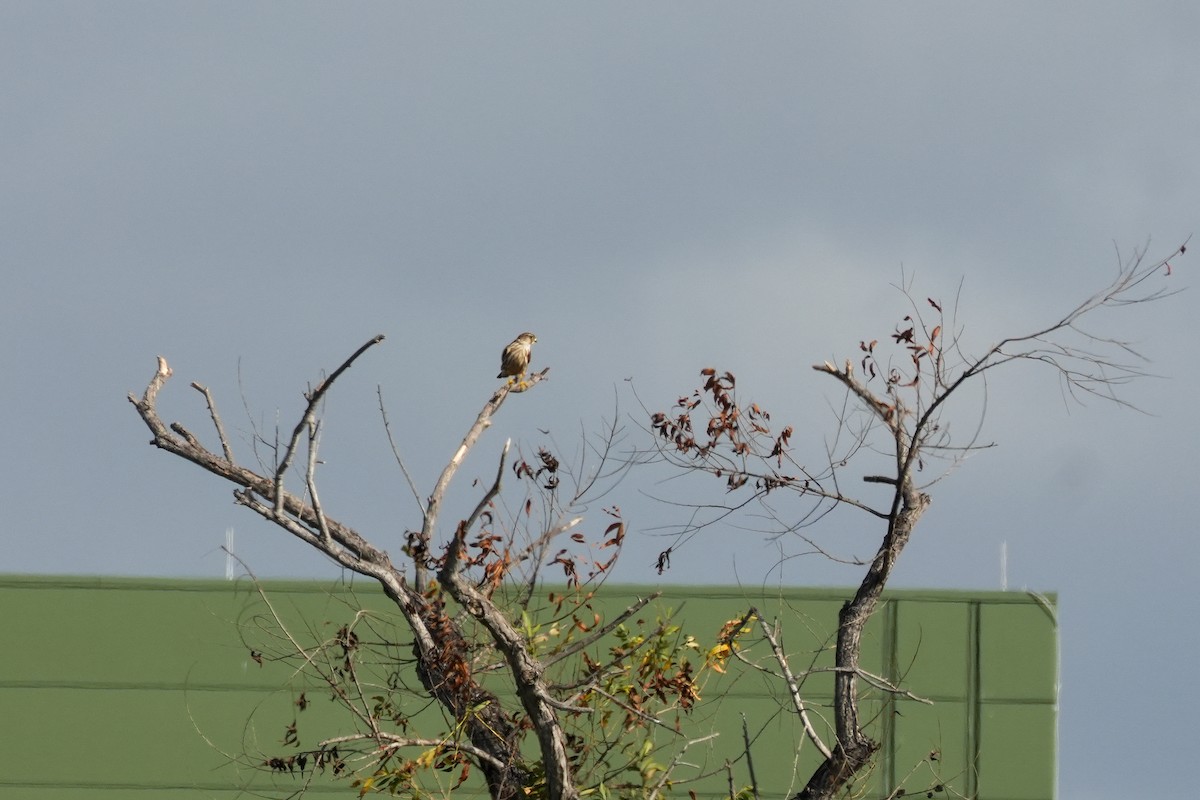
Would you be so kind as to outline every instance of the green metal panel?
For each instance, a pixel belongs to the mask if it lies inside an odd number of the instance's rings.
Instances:
[[[903,785],[913,797],[920,797],[931,787],[941,784],[951,788],[959,795],[967,795],[972,784],[970,739],[967,735],[970,716],[969,704],[963,701],[941,701],[932,706],[909,700],[900,700],[895,705],[899,716],[894,743],[894,773],[888,786]]]
[[[968,661],[964,657],[970,642],[970,604],[959,602],[908,601],[896,598],[891,604],[896,610],[897,629],[894,669],[889,673],[893,681],[899,681],[914,694],[934,700],[967,700],[969,677]]]
[[[127,798],[234,798],[239,789],[294,791],[296,778],[266,775],[252,766],[283,751],[283,728],[296,716],[295,699],[304,686],[289,686],[286,667],[254,663],[248,650],[263,638],[268,607],[247,582],[41,578],[0,578],[0,690],[0,794],[44,800]],[[863,669],[934,702],[933,706],[863,684],[863,718],[882,745],[880,758],[865,781],[864,797],[880,797],[901,784],[911,793],[940,782],[983,800],[1051,800],[1054,790],[1057,661],[1053,606],[1019,593],[893,592],[869,626],[863,640]],[[753,743],[751,751],[762,797],[786,797],[819,762],[781,681],[732,661],[726,674],[709,674],[697,711],[683,721],[686,737],[719,732],[719,738],[688,751],[686,760],[714,778],[676,788],[675,796],[721,797],[727,793],[724,765],[730,759],[738,786],[750,783],[742,737],[743,715]],[[832,741],[826,706],[832,697],[832,647],[845,590],[793,590],[757,593],[732,587],[666,587],[657,608],[641,613],[651,622],[665,608],[675,608],[686,631],[710,644],[721,625],[756,606],[765,618],[782,620],[782,642],[804,684],[804,696],[822,738]],[[325,638],[361,606],[390,614],[389,602],[371,585],[360,583],[357,590],[305,582],[267,582],[272,611],[298,633]],[[316,687],[299,732],[305,746],[315,737],[350,731],[350,721]],[[592,604],[601,615],[613,615],[649,587],[610,587]],[[441,713],[414,694],[415,729],[435,728]],[[320,779],[309,790],[316,796],[354,796],[347,783]],[[744,655],[766,667],[773,667],[769,651],[755,642]],[[658,734],[664,744],[674,744],[669,733]]]
[[[974,706],[972,662],[975,637],[971,602],[893,598],[887,606],[887,617],[894,622],[892,662],[886,676],[892,684],[910,691],[913,697],[902,696],[890,703],[894,715],[883,738],[885,747],[881,761],[888,789],[902,786],[912,792],[941,784],[967,796],[976,788],[973,764],[972,710]]]
[[[983,706],[980,740],[979,775],[981,789],[978,800],[1040,800],[1046,797],[1046,786],[1053,786],[1056,779],[1055,717],[1057,708],[1050,704],[989,704]]]
[[[2,690],[6,721],[0,744],[5,760],[4,781],[18,785],[59,784],[70,786],[150,786],[162,788],[221,788],[230,786],[231,774],[221,774],[231,759],[217,747],[236,754],[239,735],[229,724],[240,717],[244,723],[249,711],[266,702],[262,718],[289,719],[292,711],[278,701],[282,698],[257,691],[185,691],[180,689],[47,687]],[[267,730],[248,729],[243,740],[250,751],[279,748],[281,727]],[[14,719],[22,721],[19,727],[10,725]]]
[[[985,605],[980,608],[981,688],[983,700],[1004,700],[1054,703],[1057,693],[1057,631],[1052,609],[1036,603],[1021,605]]]

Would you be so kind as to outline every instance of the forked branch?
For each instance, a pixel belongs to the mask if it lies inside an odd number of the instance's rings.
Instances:
[[[931,298],[920,304],[902,287],[912,309],[888,335],[860,342],[861,361],[824,362],[812,368],[837,380],[846,391],[846,404],[836,414],[837,435],[816,467],[797,459],[791,451],[791,425],[772,433],[769,414],[756,404],[741,406],[734,396],[735,376],[709,367],[701,371],[702,386],[676,403],[671,413],[654,413],[650,422],[660,458],[685,470],[709,473],[724,481],[727,493],[740,495],[725,503],[706,506],[727,515],[780,490],[792,491],[812,504],[794,521],[783,521],[772,507],[766,507],[766,517],[780,522],[781,532],[793,533],[816,522],[835,507],[858,508],[885,522],[882,538],[855,593],[839,612],[834,671],[834,717],[837,741],[825,748],[811,731],[784,659],[772,643],[808,735],[822,750],[825,759],[794,800],[831,800],[869,763],[879,745],[865,734],[859,720],[858,680],[879,685],[859,664],[862,636],[899,557],[931,500],[916,479],[928,461],[937,457],[958,465],[965,454],[979,448],[975,438],[955,442],[940,421],[950,401],[964,386],[1002,364],[1028,362],[1051,366],[1072,394],[1091,394],[1125,405],[1117,390],[1145,373],[1138,362],[1144,360],[1129,342],[1106,332],[1094,333],[1081,326],[1101,310],[1155,302],[1175,292],[1151,286],[1152,279],[1172,274],[1171,260],[1186,253],[1186,242],[1162,260],[1147,262],[1144,248],[1119,261],[1116,278],[1050,324],[1026,334],[1006,337],[976,356],[964,354],[956,317],[947,320],[941,304]],[[855,455],[865,451],[885,454],[891,464],[881,472],[876,464],[858,476],[866,485],[891,488],[887,511],[844,493],[839,475]],[[849,432],[850,445],[837,452],[843,432]],[[691,523],[691,533],[710,522]]]
[[[445,707],[469,740],[458,748],[476,758],[495,800],[516,800],[523,797],[532,777],[520,753],[518,732],[497,696],[480,685],[471,671],[469,647],[456,621],[421,591],[410,587],[402,571],[393,565],[387,553],[344,524],[328,515],[321,503],[316,480],[317,452],[322,428],[317,410],[337,379],[383,336],[376,336],[364,344],[305,396],[307,403],[276,465],[259,473],[236,464],[211,394],[197,383],[197,390],[204,393],[221,448],[219,454],[208,449],[180,423],[164,424],[157,409],[157,397],[173,373],[165,358],[159,357],[156,371],[140,398],[130,393],[129,399],[152,434],[151,444],[185,459],[238,486],[234,499],[347,568],[376,580],[397,607],[413,634],[418,676],[429,693]],[[562,742],[563,734],[540,679],[540,666],[528,654],[521,639],[498,608],[482,599],[454,568],[448,574],[451,592],[480,615],[480,619],[496,634],[497,643],[520,669],[513,668],[521,698],[535,700],[540,740],[556,739],[557,749],[546,757],[552,800],[572,800],[576,795]],[[425,535],[433,533],[438,507],[453,475],[512,387],[504,386],[491,397],[442,475],[425,511]],[[298,455],[302,439],[308,441],[302,494],[288,492],[283,481]],[[383,750],[418,741],[383,730],[372,720],[367,736]],[[521,385],[525,390],[546,377],[546,369]],[[494,493],[482,501],[470,523],[474,521]]]

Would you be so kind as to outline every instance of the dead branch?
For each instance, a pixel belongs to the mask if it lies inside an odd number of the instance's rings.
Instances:
[[[829,759],[832,753],[819,736],[811,722],[796,678],[792,672],[786,655],[779,644],[778,639],[771,627],[757,611],[752,609],[766,638],[782,674],[791,695],[794,707],[802,722],[805,733],[825,759]]]
[[[751,741],[746,713],[741,712],[744,751],[751,783],[751,795],[755,800],[759,800],[759,785],[753,762],[752,754]]]
[[[221,420],[217,411],[216,405],[211,393],[208,388],[196,382],[192,382],[191,386],[204,395],[210,414],[213,424],[216,429],[223,454],[226,460],[232,463],[234,459]]]
[[[286,449],[275,470],[275,499],[277,512],[282,512],[283,478],[295,455],[300,438],[305,430],[311,426],[315,418],[316,408],[339,376],[352,366],[355,360],[373,346],[383,341],[385,337],[380,333],[362,345],[327,378],[321,381],[315,389],[306,393],[307,407],[295,427]]]
[[[1009,336],[973,358],[964,353],[956,306],[948,321],[941,304],[929,297],[930,313],[902,286],[912,311],[884,338],[891,341],[888,359],[877,355],[878,339],[860,341],[861,362],[846,359],[840,367],[828,360],[812,368],[837,380],[847,392],[841,412],[836,412],[838,437],[847,430],[853,438],[845,453],[838,451],[840,439],[826,445],[827,466],[810,470],[790,454],[791,426],[772,434],[769,414],[754,404],[743,406],[734,397],[735,376],[709,367],[701,371],[702,387],[678,400],[671,412],[651,414],[650,426],[659,458],[680,468],[712,474],[725,481],[727,493],[742,492],[744,500],[716,505],[722,518],[752,501],[760,502],[785,533],[813,524],[836,507],[858,508],[886,522],[881,541],[854,595],[839,611],[834,672],[835,744],[822,750],[826,758],[794,800],[831,800],[871,759],[879,746],[862,731],[859,718],[858,682],[921,700],[860,668],[859,655],[863,628],[874,612],[898,558],[932,499],[916,481],[929,458],[940,457],[956,464],[977,448],[978,427],[967,443],[954,440],[940,421],[943,411],[964,386],[1001,365],[1025,362],[1051,367],[1074,397],[1097,396],[1126,406],[1117,390],[1147,373],[1140,365],[1145,358],[1127,341],[1104,331],[1087,330],[1082,323],[1100,310],[1154,302],[1175,293],[1148,283],[1153,277],[1171,275],[1171,260],[1185,253],[1186,242],[1165,258],[1150,264],[1144,248],[1119,261],[1116,278],[1052,323],[1023,335]],[[851,458],[865,448],[886,455],[892,466],[880,475],[876,466],[860,478],[866,483],[891,488],[886,511],[844,493],[838,476]],[[783,523],[765,501],[768,494],[786,488],[813,503],[798,522]],[[780,651],[772,646],[801,715],[795,678]],[[685,539],[710,522],[692,522]],[[806,736],[813,737],[806,718]]]
[[[350,734],[321,740],[317,746],[321,748],[327,748],[342,744],[359,741],[382,742],[385,748],[391,750],[410,747],[431,747],[464,752],[498,769],[504,768],[505,764],[488,751],[476,747],[469,742],[448,738],[441,739],[403,736],[387,732],[380,732],[376,734]]]
[[[577,641],[544,660],[548,666],[574,655],[591,646],[609,634],[619,626],[632,617],[648,604],[661,596],[662,592],[654,592],[644,598],[640,598],[611,620],[585,637]]]
[[[546,378],[550,370],[546,368],[529,376],[528,380],[518,384],[503,384],[487,402],[468,431],[458,449],[443,469],[424,507],[422,528],[418,535],[419,547],[428,552],[446,490],[468,454],[484,430],[490,426],[493,417],[510,393],[527,390]],[[416,581],[418,586],[424,585],[424,564],[416,562]]]
[[[517,694],[531,721],[541,749],[549,796],[556,799],[573,800],[579,796],[579,788],[574,784],[565,734],[556,714],[559,705],[550,693],[544,679],[545,664],[533,656],[525,639],[491,598],[463,576],[461,551],[465,541],[467,521],[458,527],[437,580],[457,602],[488,631],[495,645],[508,662]],[[490,411],[487,405],[465,440],[459,454],[468,449],[486,424],[485,414],[493,413],[508,392],[505,386],[495,395],[496,405]],[[506,443],[495,480],[485,496],[486,502],[499,493],[508,449]],[[447,467],[439,484],[443,490],[461,460],[457,454]],[[437,514],[436,503],[441,501],[436,488],[426,516],[427,522]],[[477,518],[484,504],[483,500],[472,515],[472,520]]]
[[[386,553],[369,542],[356,531],[324,513],[316,489],[315,471],[320,429],[315,410],[335,382],[367,349],[383,340],[381,335],[367,342],[305,397],[309,401],[276,467],[260,474],[235,464],[212,404],[209,409],[223,446],[220,456],[204,447],[197,438],[178,423],[165,424],[157,411],[157,397],[173,373],[165,358],[159,357],[157,369],[140,399],[131,393],[129,399],[152,434],[151,444],[191,462],[239,487],[235,500],[320,551],[345,568],[376,580],[399,610],[414,635],[414,649],[418,663],[417,673],[423,685],[463,727],[473,748],[490,755],[478,760],[495,800],[518,800],[529,777],[523,765],[514,726],[496,696],[481,686],[471,674],[466,655],[470,650],[458,625],[437,605],[433,604],[419,591],[414,591]],[[442,477],[433,500],[439,500],[455,470],[509,390],[505,386],[494,395]],[[299,440],[307,430],[309,447],[304,490],[310,502],[284,489],[283,478],[298,451]],[[545,377],[546,370],[530,379],[533,384]],[[426,522],[431,524],[437,515],[426,513]],[[571,797],[570,793],[550,797]]]
[[[656,800],[669,781],[674,770],[682,760],[688,748],[709,741],[718,737],[719,733],[715,732],[705,736],[690,740],[684,744],[667,765],[655,785],[647,796],[646,800]]]
[[[383,399],[382,388],[377,385],[377,394],[381,416],[386,436],[396,462],[401,471],[412,494],[418,505],[422,504],[416,485],[404,462],[399,453],[398,448],[392,434],[390,424]]]

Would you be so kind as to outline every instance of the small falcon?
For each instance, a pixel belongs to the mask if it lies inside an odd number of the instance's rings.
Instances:
[[[523,332],[502,351],[502,358],[501,371],[496,378],[514,378],[518,380],[522,377],[530,364],[532,345],[537,342],[537,338],[532,332]]]

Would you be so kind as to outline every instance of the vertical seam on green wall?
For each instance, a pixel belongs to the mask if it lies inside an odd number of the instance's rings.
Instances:
[[[1056,609],[1052,619],[1054,633],[1055,659],[1053,718],[1053,743],[1054,751],[1052,793],[1052,798],[1057,798],[1059,794],[1059,774],[1060,752],[1059,748],[1061,687],[1061,639],[1058,621],[1057,610]]]
[[[981,689],[981,604],[977,601],[968,603],[967,692],[967,724],[965,753],[967,757],[966,794],[969,798],[977,796],[979,789],[980,742],[982,722]]]
[[[895,730],[896,694],[888,691],[884,696],[883,707],[882,744],[881,783],[885,793],[889,795],[896,789],[896,741]],[[900,680],[897,654],[899,602],[891,598],[884,608],[883,643],[883,673],[887,681],[893,686],[898,686]]]

